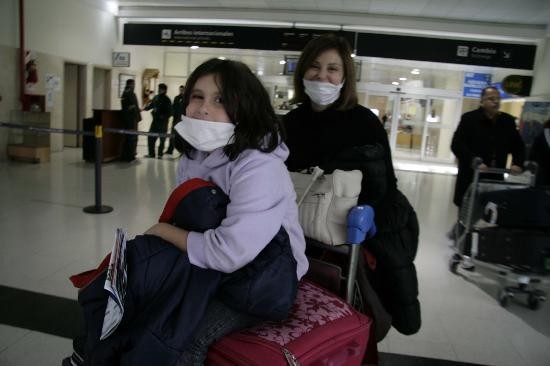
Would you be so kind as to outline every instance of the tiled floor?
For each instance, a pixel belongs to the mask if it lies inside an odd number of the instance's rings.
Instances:
[[[174,184],[176,160],[140,159],[132,163],[111,163],[103,165],[102,204],[113,206],[114,212],[101,215],[85,214],[81,208],[94,204],[94,165],[82,161],[80,150],[67,149],[62,153],[53,153],[51,163],[31,164],[11,162],[0,163],[0,285],[70,299],[76,299],[76,293],[67,279],[71,274],[94,267],[111,248],[116,227],[124,227],[131,236],[141,233],[157,220],[165,200]],[[545,303],[539,311],[530,310],[519,300],[505,309],[496,300],[499,284],[494,274],[486,271],[450,273],[448,263],[451,251],[445,235],[456,216],[456,211],[450,202],[455,176],[398,171],[399,187],[410,200],[419,215],[421,236],[416,264],[420,285],[423,325],[417,335],[404,336],[392,330],[379,345],[380,352],[489,365],[550,365],[550,306]],[[59,365],[61,358],[71,351],[70,339],[11,325],[9,320],[0,325],[0,365]],[[383,364],[403,364],[403,359],[395,355]],[[42,311],[39,303],[34,306],[21,307]],[[64,313],[58,313],[59,320],[64,318]],[[0,292],[0,303],[5,300]],[[415,364],[432,364],[419,361]]]

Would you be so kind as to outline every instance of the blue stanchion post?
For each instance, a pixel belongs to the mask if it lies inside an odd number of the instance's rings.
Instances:
[[[96,151],[95,152],[95,205],[86,207],[82,210],[87,213],[99,214],[112,212],[113,210],[112,206],[101,205],[101,174],[102,152],[102,144],[103,130],[101,125],[97,125],[95,128]]]

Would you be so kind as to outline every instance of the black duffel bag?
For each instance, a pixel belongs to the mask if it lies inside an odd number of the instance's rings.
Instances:
[[[550,190],[546,190],[539,188],[526,188],[522,189],[501,190],[482,193],[480,194],[479,201],[484,211],[483,217],[488,222],[496,224],[501,227],[516,228],[527,228],[546,229],[550,228]]]

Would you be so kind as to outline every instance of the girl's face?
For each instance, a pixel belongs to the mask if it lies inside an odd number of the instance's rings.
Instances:
[[[335,85],[341,84],[344,79],[344,70],[343,61],[336,49],[329,49],[320,54],[312,63],[306,71],[303,78],[310,81],[314,81],[329,82]]]
[[[186,116],[197,119],[215,122],[232,123],[226,112],[220,91],[216,83],[215,77],[212,73],[199,78],[196,82],[191,91],[188,105],[186,109]]]

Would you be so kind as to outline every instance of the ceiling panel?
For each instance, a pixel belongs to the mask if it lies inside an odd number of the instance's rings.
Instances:
[[[213,8],[236,9],[250,9],[261,13],[272,10],[298,10],[312,13],[319,12],[324,14],[332,12],[356,16],[362,13],[366,15],[391,15],[403,17],[423,17],[441,19],[449,19],[470,21],[497,22],[537,25],[550,25],[550,0],[155,0],[118,0],[119,6],[138,6],[147,7],[155,10],[162,6],[169,6],[200,9],[204,7],[206,12]]]

